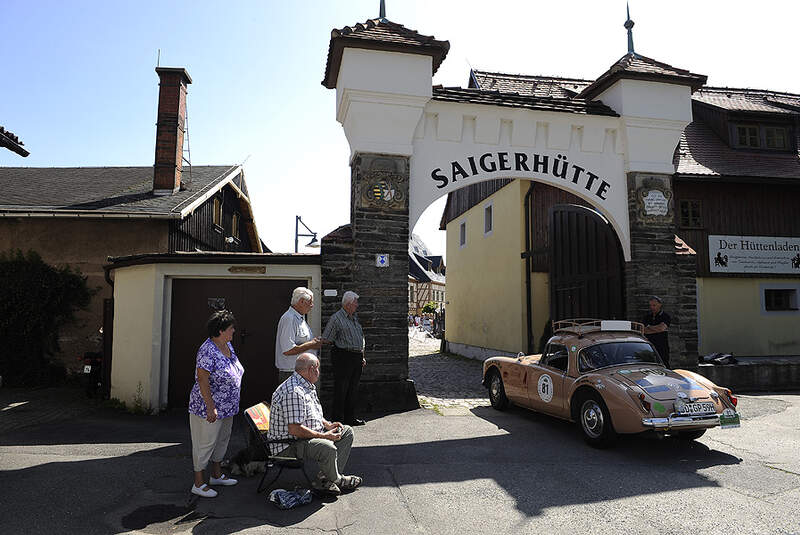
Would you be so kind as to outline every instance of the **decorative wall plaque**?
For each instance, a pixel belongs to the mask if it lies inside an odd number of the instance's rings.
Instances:
[[[653,190],[644,191],[642,194],[642,199],[644,203],[644,212],[645,216],[664,216],[668,214],[669,208],[669,201],[662,190],[653,189]]]
[[[361,189],[361,196],[362,206],[367,207],[398,209],[405,208],[407,199],[405,194],[401,185],[402,178],[393,172],[383,171],[371,171]]]

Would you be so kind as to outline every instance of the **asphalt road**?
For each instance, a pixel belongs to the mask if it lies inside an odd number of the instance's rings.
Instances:
[[[316,498],[311,505],[281,512],[255,492],[257,478],[244,479],[238,486],[221,488],[219,498],[190,500],[191,468],[188,427],[184,413],[145,417],[71,404],[60,418],[58,400],[23,403],[26,393],[0,394],[0,524],[4,533],[150,533],[315,533],[326,531],[348,534],[579,533],[684,533],[769,534],[800,533],[800,394],[741,395],[742,428],[711,431],[695,443],[649,438],[622,439],[614,449],[599,451],[585,446],[574,426],[517,408],[501,413],[483,406],[439,413],[426,409],[372,418],[365,427],[357,428],[356,443],[347,472],[364,476],[363,488],[326,504]],[[235,452],[243,441],[236,429],[230,452]],[[287,486],[300,481],[296,474],[281,479]]]

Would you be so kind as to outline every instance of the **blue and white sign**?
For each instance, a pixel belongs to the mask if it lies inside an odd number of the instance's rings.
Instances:
[[[389,265],[389,255],[387,254],[376,254],[376,266],[380,268],[383,267],[388,267]]]

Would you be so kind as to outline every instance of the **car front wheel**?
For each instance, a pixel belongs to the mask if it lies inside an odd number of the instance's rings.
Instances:
[[[496,371],[492,371],[489,383],[489,396],[492,407],[502,411],[508,407],[509,401],[505,393],[504,386],[500,374]]]
[[[610,446],[616,438],[616,436],[607,407],[599,395],[593,394],[583,399],[581,403],[577,422],[586,442],[592,447],[603,448]]]

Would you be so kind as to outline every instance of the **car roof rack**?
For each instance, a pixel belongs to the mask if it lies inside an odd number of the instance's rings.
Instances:
[[[644,324],[637,322],[633,322],[625,320],[604,320],[588,318],[578,318],[576,319],[570,319],[553,321],[552,329],[554,334],[561,332],[576,334],[580,337],[592,332],[609,331],[625,332],[629,331],[644,335]]]

